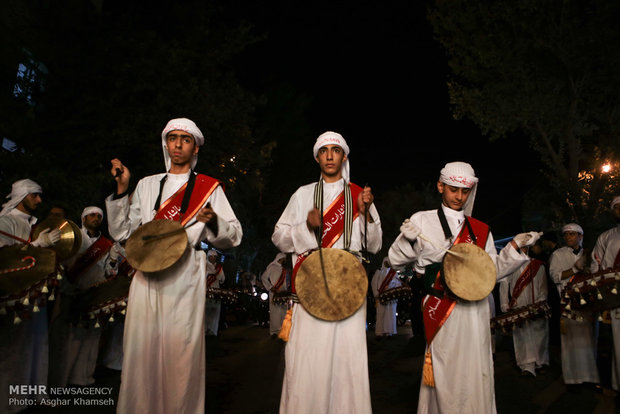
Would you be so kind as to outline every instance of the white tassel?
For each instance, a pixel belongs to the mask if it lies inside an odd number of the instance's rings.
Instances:
[[[41,291],[43,293],[48,293],[49,291],[47,285],[44,285]]]
[[[15,313],[15,317],[13,321],[13,324],[16,325],[22,322],[21,318],[16,314]]]
[[[98,320],[97,320],[94,326],[94,328],[100,328],[100,324],[99,324]]]
[[[29,299],[28,297],[25,297],[22,302],[22,304],[28,306],[30,304]]]
[[[53,291],[48,298],[49,301],[53,301],[55,300],[55,296]]]
[[[114,322],[114,317],[112,314],[108,320],[110,322]]]
[[[38,307],[37,303],[35,303],[33,308],[33,312],[35,312],[35,313],[40,311],[39,307]]]

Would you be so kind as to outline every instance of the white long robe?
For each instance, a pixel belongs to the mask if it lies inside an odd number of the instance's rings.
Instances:
[[[280,403],[280,414],[300,414],[307,413],[338,414],[344,413],[359,414],[372,412],[369,383],[365,326],[366,320],[366,308],[365,304],[350,317],[341,321],[331,322],[318,319],[309,314],[301,305],[293,306],[292,326],[285,350],[285,372]],[[293,264],[299,255],[318,246],[314,233],[308,230],[306,223],[308,213],[313,207],[314,183],[299,188],[292,196],[275,227],[272,240],[280,252],[293,253]],[[378,214],[375,207],[371,204],[370,215],[375,221],[367,225],[368,252],[376,253],[381,247],[382,233]],[[359,251],[362,246],[364,226],[363,220],[359,217],[354,220],[350,249]],[[324,205],[328,206],[343,191],[343,179],[337,182],[324,184]],[[343,237],[339,237],[333,248],[343,248]]]
[[[226,249],[236,246],[240,243],[242,235],[241,225],[236,218],[222,189],[218,186],[205,203],[210,203],[217,216],[218,231],[217,236],[201,222],[186,229],[189,245],[183,256],[170,268],[152,275],[137,271],[133,277],[128,298],[123,347],[124,352],[120,392],[117,413],[203,413],[205,404],[205,359],[204,314],[206,295],[206,256],[203,251],[191,248],[205,238],[216,247]],[[160,187],[160,181],[165,173],[144,178],[138,182],[130,204],[127,196],[114,200],[109,196],[106,201],[110,235],[117,241],[126,240],[141,224],[151,221],[155,214],[153,209]],[[161,202],[165,201],[187,181],[190,173],[178,175],[169,174],[162,192]]]
[[[221,303],[219,300],[207,299],[205,306],[205,316],[206,320],[205,324],[206,330],[208,335],[213,335],[217,336],[219,327],[219,323],[221,311]],[[207,274],[215,274],[215,281],[209,286],[212,288],[220,288],[221,284],[225,281],[225,274],[222,267],[216,275],[216,267],[211,263],[207,261]]]
[[[375,272],[371,281],[372,292],[376,300],[376,320],[375,331],[376,335],[393,335],[397,333],[397,322],[396,317],[397,301],[393,301],[384,305],[379,302],[379,289],[381,285],[391,269],[388,267],[383,267],[383,268]],[[395,275],[388,284],[385,289],[389,289],[403,286],[399,278]]]
[[[561,330],[561,348],[562,370],[565,384],[577,384],[587,382],[596,383],[600,382],[596,360],[598,329],[598,322],[592,312],[584,311],[580,313],[583,318],[582,322],[561,316],[560,324],[565,328]],[[555,282],[561,297],[563,291],[570,279],[561,279],[562,272],[572,268],[575,263],[583,254],[583,249],[576,255],[570,247],[565,246],[554,251],[550,258],[550,278]]]
[[[269,291],[269,313],[270,317],[269,328],[271,335],[278,334],[280,330],[287,311],[287,306],[285,305],[273,304],[273,298],[275,293],[272,289],[281,277],[283,266],[276,262],[271,262],[260,277],[264,287]],[[286,280],[276,292],[282,292],[287,290]]]
[[[52,323],[50,331],[50,386],[63,387],[69,384],[84,386],[95,383],[94,374],[97,363],[101,330],[91,326],[87,327],[76,325],[71,311],[72,303],[79,300],[79,293],[97,284],[106,280],[106,270],[109,260],[109,251],[81,274],[72,285],[65,276],[61,281],[60,314]],[[77,254],[64,265],[69,269],[81,255],[93,244],[98,240],[100,236],[90,237],[86,230],[82,227],[82,244]]]
[[[594,248],[592,252],[592,263],[591,272],[595,272],[613,267],[616,258],[620,249],[620,224],[614,228],[604,232],[598,237]],[[617,391],[620,390],[619,384],[620,374],[620,308],[616,308],[611,311],[611,321],[613,341],[612,374],[612,388]]]
[[[26,397],[39,400],[46,395],[38,394],[23,395],[25,394],[9,395],[9,385],[47,385],[48,365],[48,334],[47,307],[41,307],[39,312],[32,312],[31,319],[24,319],[17,325],[12,324],[12,315],[2,316],[6,323],[0,330],[0,412],[7,413],[14,413],[22,410],[27,407],[15,404],[8,405],[10,396],[23,401]],[[24,240],[28,240],[32,226],[36,221],[36,219],[14,208],[5,215],[0,217],[0,230],[18,237]],[[13,245],[20,242],[0,234],[0,247]],[[30,311],[34,303],[30,303]]]
[[[549,321],[545,318],[538,318],[523,321],[522,325],[516,326],[512,331],[516,362],[522,371],[527,371],[535,375],[535,369],[545,365],[549,365]],[[516,308],[547,300],[548,290],[545,266],[541,264],[535,276],[522,291],[516,300],[514,306]],[[500,305],[508,307],[516,284],[523,272],[530,263],[526,263],[500,282]]]
[[[489,300],[485,299],[473,302],[457,302],[447,320],[435,336],[430,345],[435,387],[430,387],[421,382],[418,408],[418,413],[464,413],[479,414],[496,412],[494,386],[494,375],[491,338]],[[389,260],[393,267],[397,268],[413,262],[416,272],[423,274],[425,266],[441,261],[446,252],[419,238],[412,245],[401,233],[390,247]],[[498,279],[508,274],[520,265],[528,260],[527,256],[517,251],[509,244],[497,255],[492,235],[489,233],[485,249],[497,267]],[[427,236],[437,244],[448,249],[452,243],[445,239],[436,209],[415,213],[410,219]],[[454,238],[460,233],[464,223],[464,212],[442,207]]]

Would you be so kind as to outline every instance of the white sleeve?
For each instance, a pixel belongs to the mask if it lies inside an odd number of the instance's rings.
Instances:
[[[284,211],[275,226],[274,232],[272,236],[272,241],[279,251],[286,253],[292,253],[301,254],[309,250],[318,248],[318,244],[314,232],[310,231],[306,225],[307,215],[312,207],[303,202],[299,195],[299,190],[291,198]]]

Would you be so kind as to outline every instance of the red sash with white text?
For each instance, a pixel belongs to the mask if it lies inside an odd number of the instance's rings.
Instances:
[[[509,308],[513,308],[515,306],[517,299],[526,287],[534,278],[538,272],[543,262],[539,260],[535,259],[531,259],[530,262],[520,275],[516,283],[512,293],[512,297],[509,303]]]
[[[195,216],[220,183],[218,180],[203,174],[197,174],[194,186],[186,212],[182,216],[181,211],[181,206],[188,183],[186,183],[161,205],[154,218],[155,219],[166,219],[174,221],[179,221],[183,226]]]
[[[331,248],[343,234],[345,225],[344,221],[345,215],[345,194],[343,190],[338,197],[323,211],[323,230],[321,248]],[[349,183],[351,191],[351,195],[353,200],[352,211],[353,215],[351,220],[355,221],[359,213],[357,202],[357,198],[363,189],[354,183]],[[311,251],[307,252],[307,254],[299,255],[295,264],[291,280],[292,287],[292,291],[295,292],[295,288],[294,279],[297,272],[303,261],[307,258]]]
[[[113,245],[112,241],[102,236],[101,236],[82,254],[78,257],[74,263],[67,271],[67,277],[69,282],[73,283],[93,265],[99,261],[104,255],[108,253]]]
[[[423,316],[426,338],[429,345],[439,330],[447,320],[456,304],[456,300],[453,299],[444,294],[441,298],[433,295],[428,295],[423,307]],[[484,223],[470,217],[466,217],[476,238],[476,245],[484,249],[485,247],[489,232],[489,227]],[[467,225],[464,225],[454,244],[463,243],[474,243]],[[444,292],[445,290],[440,276],[441,270],[437,273],[433,288],[437,291]]]

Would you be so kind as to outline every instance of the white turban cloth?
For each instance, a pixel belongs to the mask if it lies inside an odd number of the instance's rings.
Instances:
[[[616,196],[612,201],[610,207],[613,211],[613,209],[616,204],[620,204],[620,196]]]
[[[467,188],[471,189],[467,200],[463,208],[463,210],[466,216],[471,216],[473,209],[474,202],[477,189],[478,180],[473,169],[470,164],[463,162],[452,162],[446,164],[440,172],[439,181],[450,186],[462,188]]]
[[[17,181],[12,184],[12,189],[10,194],[6,198],[11,199],[2,205],[3,209],[0,213],[0,217],[1,216],[5,215],[15,208],[16,206],[20,204],[23,199],[30,194],[38,193],[41,194],[42,190],[41,186],[35,182],[29,179],[23,179]]]
[[[81,219],[83,220],[85,216],[90,215],[88,214],[96,213],[100,214],[102,217],[103,219],[104,214],[102,209],[98,207],[94,206],[89,206],[84,209],[81,215]]]
[[[584,234],[583,230],[581,226],[575,223],[570,223],[563,226],[562,231],[562,233],[569,232],[569,231],[574,232],[576,232],[582,235]]]
[[[186,132],[192,135],[197,145],[202,146],[205,140],[203,134],[197,126],[192,120],[185,118],[177,118],[169,121],[163,130],[161,135],[162,139],[163,150],[166,168],[166,172],[170,170],[171,164],[170,157],[167,150],[166,139],[168,133],[175,130],[178,130]],[[194,169],[197,162],[197,154],[195,154],[192,159],[191,164],[191,168]]]
[[[329,145],[336,145],[342,148],[344,152],[348,159],[343,163],[342,168],[342,176],[346,182],[350,182],[350,167],[348,158],[349,154],[349,148],[344,138],[340,134],[331,131],[327,131],[319,136],[316,141],[313,150],[314,158],[317,158],[319,149],[322,147]]]

